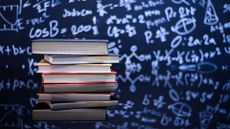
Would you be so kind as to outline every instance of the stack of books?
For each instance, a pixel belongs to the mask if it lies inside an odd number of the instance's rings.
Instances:
[[[120,58],[116,55],[108,55],[107,45],[108,41],[106,40],[77,40],[71,39],[67,40],[59,39],[41,39],[39,40],[34,40],[32,43],[32,54],[44,54],[44,58],[38,64],[38,73],[42,73],[42,86],[39,93],[38,104],[33,111],[33,120],[106,120],[106,107],[110,106],[114,106],[118,104],[118,101],[113,98],[112,94],[115,90],[116,76],[116,72],[111,70],[112,63],[118,63]]]

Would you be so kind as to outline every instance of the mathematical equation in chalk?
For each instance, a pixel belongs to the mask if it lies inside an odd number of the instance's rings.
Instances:
[[[0,127],[3,128],[21,129],[28,129],[32,128],[37,129],[60,129],[60,128],[54,125],[50,124],[47,122],[42,122],[44,121],[38,122],[37,122],[34,124],[28,123],[24,123],[23,119],[23,115],[28,114],[26,115],[31,115],[31,111],[27,109],[28,108],[24,105],[18,104],[0,104],[0,108],[1,110],[0,115],[1,113],[0,122]],[[32,97],[29,99],[31,100],[34,98]]]
[[[120,0],[116,1],[108,0],[98,0],[94,1],[80,0],[69,0],[65,2],[58,0],[20,0],[16,1],[10,1],[0,2],[0,35],[0,58],[4,60],[0,62],[0,70],[5,71],[11,71],[15,77],[6,77],[0,78],[0,92],[6,92],[11,91],[16,92],[23,90],[37,91],[39,88],[37,69],[37,62],[42,58],[32,55],[31,44],[31,40],[42,38],[66,38],[70,39],[77,38],[84,38],[109,39],[108,52],[111,54],[119,54],[120,58],[120,63],[113,66],[117,73],[116,96],[120,99],[118,107],[110,107],[107,112],[108,118],[108,122],[97,122],[88,125],[97,129],[112,128],[120,129],[131,128],[145,129],[174,128],[191,128],[195,129],[222,128],[230,128],[230,124],[226,121],[230,121],[230,111],[229,107],[230,99],[230,78],[229,74],[230,39],[230,35],[229,31],[230,27],[229,17],[230,11],[230,3],[225,0],[220,1],[210,0],[148,0],[144,1],[128,0]],[[34,107],[38,98],[30,95],[25,102],[21,100],[19,104],[0,104],[2,119],[0,116],[0,127],[22,128],[29,129],[33,128],[40,129],[60,129],[57,125],[51,124],[43,121],[32,124],[23,118],[32,114],[28,107]],[[72,123],[64,124],[66,128],[73,129]],[[26,76],[24,80],[20,77],[21,73]],[[9,121],[8,117],[12,117],[16,118]]]

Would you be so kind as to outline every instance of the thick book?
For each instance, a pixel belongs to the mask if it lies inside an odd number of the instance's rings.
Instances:
[[[51,110],[65,110],[69,109],[86,108],[99,108],[111,106],[115,106],[118,105],[118,100],[112,100],[108,101],[84,101],[68,102],[58,102],[42,101],[37,102],[40,103],[44,103],[48,105]]]
[[[54,110],[50,109],[50,108],[47,104],[43,103],[38,103],[35,108],[32,112],[32,119],[35,120],[55,120],[90,120],[106,120],[106,109],[99,109],[101,108],[95,109],[77,109],[59,110]]]
[[[67,54],[84,55],[107,55],[108,53],[107,46],[108,40],[87,40],[69,39],[39,39],[37,40],[33,40],[32,43],[32,53],[35,54]]]
[[[41,101],[45,101],[58,102],[62,102],[79,101],[96,101],[111,100],[113,98],[111,94],[112,93],[92,93],[94,94],[86,93],[51,93],[53,94],[49,93],[38,93],[38,100]]]
[[[44,73],[42,74],[43,82],[44,83],[88,83],[109,82],[115,82],[115,80],[116,72],[103,72],[99,73]]]
[[[119,59],[118,55],[102,55],[98,56],[94,55],[90,56],[84,55],[44,55],[44,59],[50,63],[53,64],[72,64],[89,63],[119,63]]]
[[[106,120],[106,109],[76,109],[64,110],[60,110],[54,111],[50,109],[34,109],[32,112],[32,119],[35,120],[40,120],[38,121],[44,120],[49,121],[49,120],[53,121],[60,120],[69,120],[74,121],[72,120],[87,121],[93,121]]]
[[[109,64],[71,64],[73,65],[69,64],[57,65],[52,65],[49,63],[43,60],[42,60],[37,64],[38,66],[38,73],[42,73],[46,72],[53,73],[51,72],[58,73],[64,72],[67,73],[74,73],[78,72],[85,73],[93,72],[96,73],[107,72],[111,72],[111,71],[110,67],[113,65]]]
[[[114,92],[116,90],[115,85],[115,83],[113,82],[108,83],[104,82],[105,83],[54,83],[48,84],[50,83],[44,83],[42,87],[42,91],[48,93],[52,93],[69,92]]]

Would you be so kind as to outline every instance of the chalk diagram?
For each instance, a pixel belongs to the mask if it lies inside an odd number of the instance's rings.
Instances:
[[[209,25],[214,25],[218,23],[219,19],[217,15],[214,7],[211,1],[212,0],[208,0],[205,14],[204,19],[204,24]]]
[[[192,113],[192,108],[188,105],[184,103],[180,102],[177,102],[173,104],[168,106],[168,109],[171,109],[173,113],[177,116],[182,117],[190,117]]]
[[[21,12],[21,6],[22,2],[21,0],[19,1],[14,2],[10,1],[12,3],[9,3],[9,1],[1,1],[0,4],[0,31],[18,31],[18,16]]]
[[[196,27],[196,20],[193,16],[192,18],[183,18],[178,21],[175,26],[172,26],[171,29],[172,31],[180,35],[185,35],[191,33]]]
[[[19,129],[23,127],[22,124],[22,122],[20,118],[19,117],[18,111],[20,107],[18,106],[20,105],[10,105],[0,104],[0,128],[5,127],[15,128],[16,129],[16,128]]]

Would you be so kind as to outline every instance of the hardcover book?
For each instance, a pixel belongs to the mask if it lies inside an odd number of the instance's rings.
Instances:
[[[46,104],[48,103],[38,103],[35,108],[32,112],[32,119],[35,120],[94,120],[106,120],[106,109],[104,108],[86,109],[78,109],[60,110],[54,110],[50,109],[50,107]]]
[[[79,101],[97,101],[102,100],[100,101],[107,100],[111,100],[112,98],[111,93],[96,93],[92,94],[88,93],[51,93],[53,94],[49,93],[38,93],[38,100],[41,101],[45,101],[58,102],[62,102]]]
[[[111,68],[110,70],[111,64],[72,64],[54,65],[54,64],[52,65],[49,63],[43,60],[42,60],[37,64],[38,66],[38,73],[42,73],[46,72],[50,73],[54,72],[55,73],[62,73],[60,72],[69,73],[78,73],[76,72],[85,73],[93,72],[96,73],[107,72],[111,72]]]
[[[33,40],[32,43],[32,53],[35,54],[67,54],[84,55],[106,55],[108,54],[107,47],[107,40],[87,40],[69,39],[39,39],[37,40]]]
[[[50,83],[44,83],[42,87],[42,91],[48,93],[52,93],[69,92],[114,92],[116,90],[115,86],[115,82],[104,82],[99,83]]]
[[[102,72],[100,73],[44,73],[42,74],[43,78],[43,83],[90,83],[107,82],[116,82],[115,78],[116,74],[116,72]]]
[[[101,56],[95,55],[90,55],[92,56],[86,55],[44,55],[44,59],[48,62],[52,64],[73,64],[90,63],[119,63],[119,59],[118,55],[99,55]]]
[[[58,102],[42,101],[37,102],[40,103],[44,103],[48,105],[51,110],[64,110],[71,109],[88,108],[100,108],[105,107],[103,108],[110,106],[114,106],[118,105],[118,100],[112,100],[108,101],[82,101],[66,102]]]

